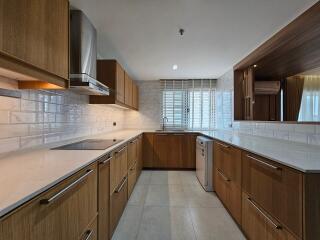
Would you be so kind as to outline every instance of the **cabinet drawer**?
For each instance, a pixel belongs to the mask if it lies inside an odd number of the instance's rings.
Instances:
[[[98,232],[97,223],[97,217],[90,225],[86,231],[82,235],[79,240],[97,240],[98,238],[98,234],[97,230]],[[107,239],[106,237],[105,239]]]
[[[227,178],[233,181],[236,185],[241,186],[241,150],[240,150],[229,145],[224,143],[219,142],[215,142],[214,145],[214,152],[215,168],[220,170]]]
[[[93,164],[59,184],[50,190],[36,198],[0,221],[0,239],[13,240],[38,240],[42,239],[51,240],[63,240],[78,239],[83,233],[91,222],[97,215],[97,164]]]
[[[127,146],[123,146],[115,151],[111,160],[110,161],[110,193],[111,195],[123,179],[127,174]]]
[[[216,169],[214,171],[214,187],[216,192],[220,199],[233,217],[240,225],[241,223],[241,188],[234,182],[230,179],[225,176],[220,170]]]
[[[129,142],[128,147],[128,170],[133,164],[133,163],[137,161],[138,154],[137,150],[138,150],[137,148],[138,138],[135,139]]]
[[[132,192],[136,182],[137,174],[137,162],[135,162],[131,167],[128,172],[128,198],[129,198]]]
[[[249,153],[243,152],[243,174],[242,172],[243,180],[243,190],[258,204],[269,214],[283,224],[296,235],[301,238],[302,236],[302,228],[303,224],[302,219],[302,200],[303,194],[302,190],[303,178],[302,174],[294,170],[277,163]]]
[[[294,237],[274,219],[270,216],[251,199],[247,194],[243,193],[242,196],[242,226],[243,230],[248,238],[249,239],[253,240],[257,239],[262,240],[296,240],[296,238]]]
[[[126,176],[121,182],[117,189],[112,193],[110,201],[110,234],[111,232],[110,239],[119,221],[127,202],[128,194],[128,180]]]

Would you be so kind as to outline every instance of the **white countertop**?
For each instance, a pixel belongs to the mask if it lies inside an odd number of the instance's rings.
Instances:
[[[50,150],[50,148],[62,145],[71,141],[61,142],[46,148],[24,151],[9,155],[0,159],[0,167],[1,171],[0,180],[0,217],[53,186],[62,180],[70,176],[81,169],[97,160],[98,158],[120,146],[125,142],[139,135],[143,131],[133,130],[126,130],[88,137],[86,138],[113,139],[122,139],[125,140],[105,150]]]
[[[0,167],[1,171],[0,180],[0,217],[38,195],[79,170],[92,163],[102,156],[120,146],[125,142],[129,141],[144,132],[154,132],[153,130],[149,131],[137,130],[125,130],[87,137],[88,138],[111,139],[122,139],[125,140],[105,150],[50,150],[50,148],[85,139],[81,138],[67,141],[41,148],[18,152],[0,157]],[[223,131],[205,131],[200,133],[206,136],[228,143],[232,145],[283,164],[303,172],[310,173],[320,173],[320,147],[316,146],[282,140],[239,134]]]

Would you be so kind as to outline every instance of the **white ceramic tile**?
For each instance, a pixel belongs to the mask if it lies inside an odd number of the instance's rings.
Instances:
[[[14,137],[25,136],[29,134],[28,127],[28,125],[26,124],[14,124],[16,125],[11,124],[7,124],[5,125],[0,125],[0,138],[10,138]]]
[[[314,134],[316,133],[316,129],[315,125],[300,124],[296,124],[298,125],[295,125],[295,127],[294,131],[298,133],[307,133]]]
[[[33,136],[21,137],[20,140],[20,148],[25,148],[37,146],[43,144],[43,135],[39,135],[37,136]]]
[[[15,137],[17,138],[10,138],[0,139],[0,153],[7,152],[9,152],[14,151],[19,149],[20,145],[19,138]]]
[[[0,111],[0,124],[5,124],[10,123],[10,112],[8,111]]]
[[[4,110],[19,111],[20,109],[20,99],[16,98],[12,98],[8,97],[0,96],[0,110]]]

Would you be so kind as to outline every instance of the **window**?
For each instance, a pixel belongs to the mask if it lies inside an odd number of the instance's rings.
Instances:
[[[207,130],[212,130],[215,126],[215,113],[214,109],[215,91],[216,80],[161,80],[162,88],[162,117],[165,118],[164,123],[166,128],[171,129],[184,129]]]

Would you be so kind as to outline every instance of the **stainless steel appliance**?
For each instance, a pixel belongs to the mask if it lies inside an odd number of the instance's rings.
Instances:
[[[119,139],[115,139],[109,140],[111,139],[88,139],[81,141],[65,145],[55,148],[52,149],[54,150],[104,150],[124,140]]]
[[[202,136],[198,136],[196,142],[196,175],[199,181],[203,188],[207,191],[213,191],[213,182],[212,184],[213,176],[213,140]]]
[[[70,13],[70,86],[71,90],[77,91],[78,93],[88,95],[109,95],[109,88],[97,80],[96,79],[96,72],[97,50],[97,34],[96,30],[90,21],[87,17],[82,11],[78,10],[71,10]]]

